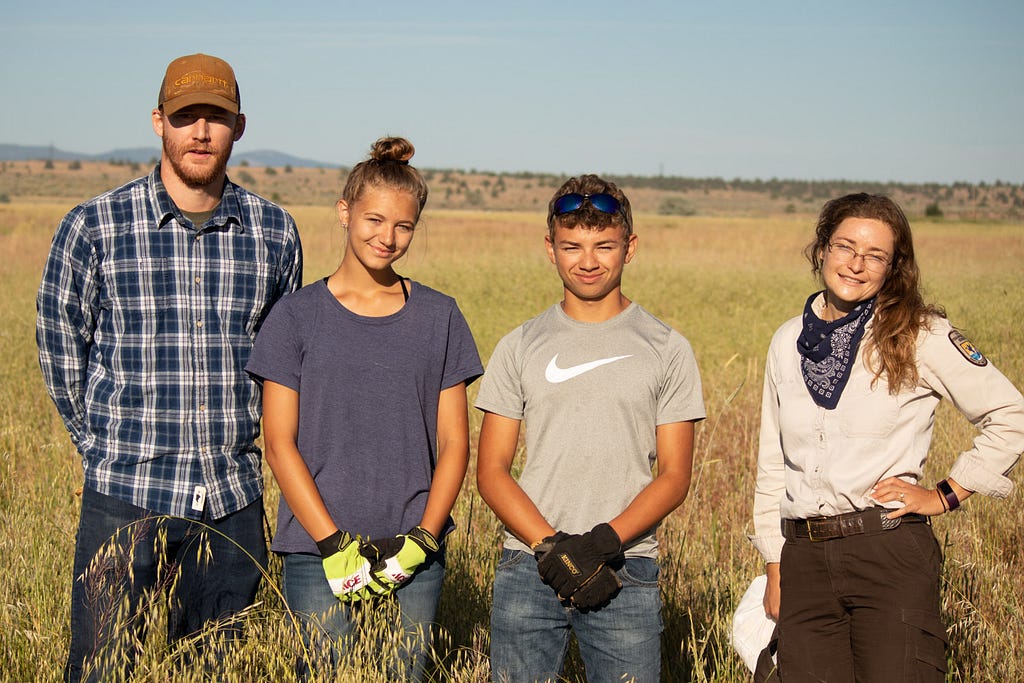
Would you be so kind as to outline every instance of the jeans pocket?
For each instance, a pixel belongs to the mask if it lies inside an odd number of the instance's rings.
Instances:
[[[507,571],[512,569],[524,561],[524,558],[533,558],[532,554],[522,550],[503,549],[497,567],[497,571]]]
[[[947,641],[946,629],[937,614],[928,610],[904,609],[902,612],[904,624],[908,630],[906,661],[907,680],[932,680],[937,672],[947,673],[947,666],[945,653]],[[913,671],[918,677],[910,676]]]
[[[623,586],[630,585],[649,588],[657,588],[660,570],[656,560],[652,558],[627,558],[618,573]]]

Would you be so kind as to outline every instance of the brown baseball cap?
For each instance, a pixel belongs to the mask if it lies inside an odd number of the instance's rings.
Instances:
[[[203,54],[195,54],[177,58],[168,65],[159,93],[158,104],[167,116],[183,108],[195,104],[205,104],[217,106],[237,115],[240,110],[240,100],[237,83],[232,67],[226,62],[216,57]]]

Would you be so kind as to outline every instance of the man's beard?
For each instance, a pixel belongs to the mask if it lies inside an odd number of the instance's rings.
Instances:
[[[215,151],[205,147],[203,148],[208,151],[213,151],[214,164],[204,166],[197,166],[185,165],[184,160],[187,152],[196,146],[193,142],[176,145],[163,138],[163,151],[175,174],[186,186],[194,188],[206,187],[224,175],[233,147],[233,141],[229,141],[225,150]]]

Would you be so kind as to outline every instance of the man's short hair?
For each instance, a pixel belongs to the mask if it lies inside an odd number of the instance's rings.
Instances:
[[[589,229],[600,230],[610,227],[622,226],[626,239],[633,234],[633,225],[630,204],[624,193],[613,183],[593,174],[584,174],[567,180],[555,193],[549,203],[547,221],[550,238],[554,236],[555,228],[559,226],[570,229],[581,227]],[[620,208],[616,213],[606,213],[598,209],[590,201],[584,201],[578,209],[556,215],[555,205],[560,198],[570,194],[578,194],[587,197],[600,194],[610,195],[618,201]]]

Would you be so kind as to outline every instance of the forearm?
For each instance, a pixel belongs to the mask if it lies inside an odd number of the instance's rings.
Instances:
[[[478,486],[481,496],[498,518],[517,539],[530,546],[557,532],[547,521],[533,502],[508,472],[499,472],[489,475],[485,473],[482,478],[478,469]]]
[[[69,224],[65,223],[59,228],[46,263],[36,299],[36,337],[39,363],[46,388],[62,420],[74,439],[79,437],[85,421],[84,395],[90,349],[92,345],[95,322],[94,316],[97,294],[93,262],[88,256],[88,244],[78,238],[77,232],[67,230]]]
[[[330,515],[309,470],[296,447],[286,444],[271,445],[268,441],[265,450],[266,460],[274,475],[282,494],[293,514],[314,541],[319,541],[337,531],[338,527]]]
[[[556,531],[547,521],[534,503],[512,476],[511,472],[519,438],[520,421],[491,413],[485,413],[478,448],[477,483],[480,494],[496,515],[515,537],[531,547]]]
[[[685,500],[691,482],[694,429],[694,422],[687,421],[659,425],[656,429],[656,439],[658,474],[630,503],[620,514],[609,522],[624,545],[654,527]]]
[[[777,621],[778,619],[781,600],[781,568],[779,562],[771,562],[765,564],[766,581],[765,592],[763,598],[763,605],[766,616]]]
[[[427,502],[420,524],[436,538],[440,538],[461,488],[468,468],[469,450],[468,406],[466,396],[465,384],[461,382],[440,392],[438,401],[437,432],[438,457],[436,467],[433,474]]]
[[[462,486],[468,467],[468,458],[469,454],[468,443],[450,444],[440,452],[436,469],[434,473],[426,506],[420,525],[429,531],[435,538],[439,538],[450,515]]]
[[[623,512],[609,522],[624,545],[656,526],[669,514],[683,503],[688,493],[690,482],[690,471],[679,471],[659,475],[633,499]]]

